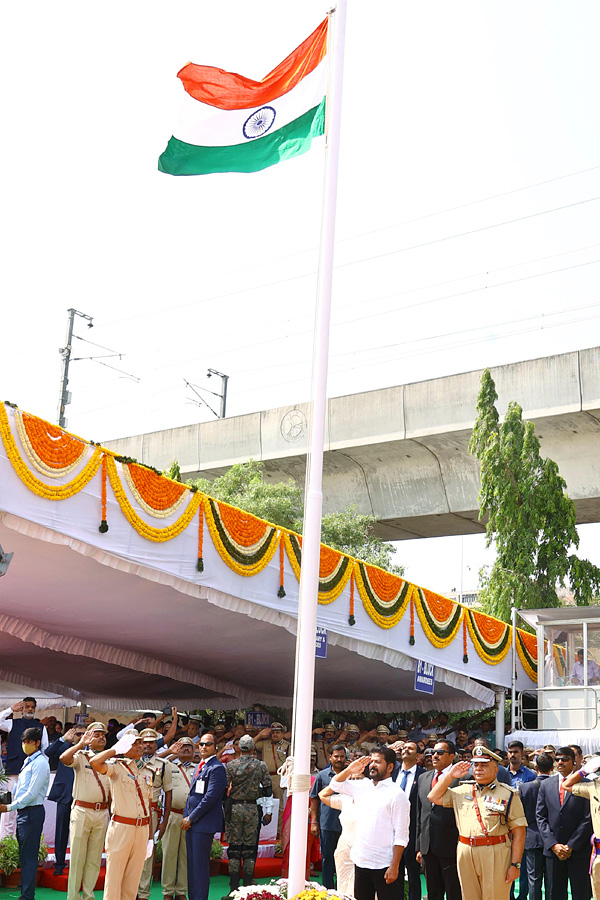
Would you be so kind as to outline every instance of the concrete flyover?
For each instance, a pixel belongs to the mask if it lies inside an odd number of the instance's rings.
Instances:
[[[376,515],[379,535],[390,540],[483,532],[478,519],[479,464],[467,451],[482,372],[477,371],[330,399],[328,404],[324,470],[324,511],[335,511],[354,502],[359,511]],[[556,460],[576,506],[579,523],[600,522],[600,347],[492,368],[499,397],[498,408],[502,415],[511,399],[520,403],[526,417],[534,421],[544,454]],[[184,478],[203,476],[212,479],[232,465],[252,458],[264,461],[267,478],[277,481],[291,477],[304,485],[308,403],[251,413],[251,414],[109,441],[105,446],[163,469],[177,458]]]

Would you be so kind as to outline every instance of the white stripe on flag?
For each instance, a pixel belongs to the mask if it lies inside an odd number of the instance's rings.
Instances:
[[[187,143],[199,146],[227,146],[245,143],[261,136],[260,122],[255,137],[249,137],[253,132],[250,122],[244,135],[244,126],[252,115],[263,107],[235,110],[225,110],[200,102],[184,91],[184,98],[178,123],[173,133],[176,138]],[[297,86],[287,93],[264,105],[275,110],[275,116],[265,134],[271,133],[288,124],[319,104],[325,95],[327,74],[326,57],[314,70],[301,80]],[[265,124],[269,124],[273,114],[267,110],[264,115]]]

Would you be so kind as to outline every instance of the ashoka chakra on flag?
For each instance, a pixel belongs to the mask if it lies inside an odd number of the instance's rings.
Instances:
[[[178,74],[185,91],[181,116],[167,147],[160,157],[158,167],[160,171],[174,175],[208,174],[214,172],[250,172],[260,170],[309,150],[313,139],[324,134],[326,77],[327,18],[312,34],[261,81],[257,82],[240,75],[212,67],[187,64]]]

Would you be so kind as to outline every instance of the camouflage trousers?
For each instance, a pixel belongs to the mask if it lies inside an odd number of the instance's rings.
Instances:
[[[243,884],[252,884],[258,845],[258,839],[261,810],[254,801],[246,803],[236,803],[232,805],[230,818],[226,823],[226,838],[229,845],[228,853],[230,882],[237,888],[241,873],[241,863],[243,859]]]

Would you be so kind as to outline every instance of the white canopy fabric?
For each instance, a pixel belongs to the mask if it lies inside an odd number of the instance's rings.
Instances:
[[[277,552],[265,568],[250,578],[229,567],[217,551],[205,522],[203,544],[204,572],[197,571],[198,527],[189,526],[168,541],[151,541],[134,529],[108,486],[106,502],[107,532],[100,532],[102,482],[100,469],[83,488],[62,500],[49,499],[16,469],[14,447],[11,461],[5,443],[0,443],[0,545],[14,556],[6,575],[0,579],[0,676],[29,689],[44,690],[109,711],[173,704],[181,709],[246,707],[256,703],[292,706],[298,583],[288,559],[283,562],[285,597],[278,596],[281,560]],[[415,616],[413,646],[409,640],[409,613],[392,628],[381,628],[356,599],[354,626],[348,625],[349,585],[335,600],[319,607],[319,623],[328,629],[328,659],[316,659],[315,707],[333,710],[388,711],[437,708],[455,711],[494,705],[493,685],[510,685],[510,653],[496,666],[483,660],[468,637],[468,663],[464,663],[462,637],[442,648],[434,646]],[[414,692],[416,659],[437,665],[434,696]],[[70,483],[96,450],[92,447],[85,452],[79,467],[58,479],[34,471],[39,484],[53,486]],[[156,529],[157,523],[138,503],[123,477],[124,490],[141,521]],[[21,459],[33,471],[8,409],[10,428]],[[161,529],[169,526],[182,514],[180,509],[160,521]],[[519,676],[523,689],[532,685],[519,664]]]

